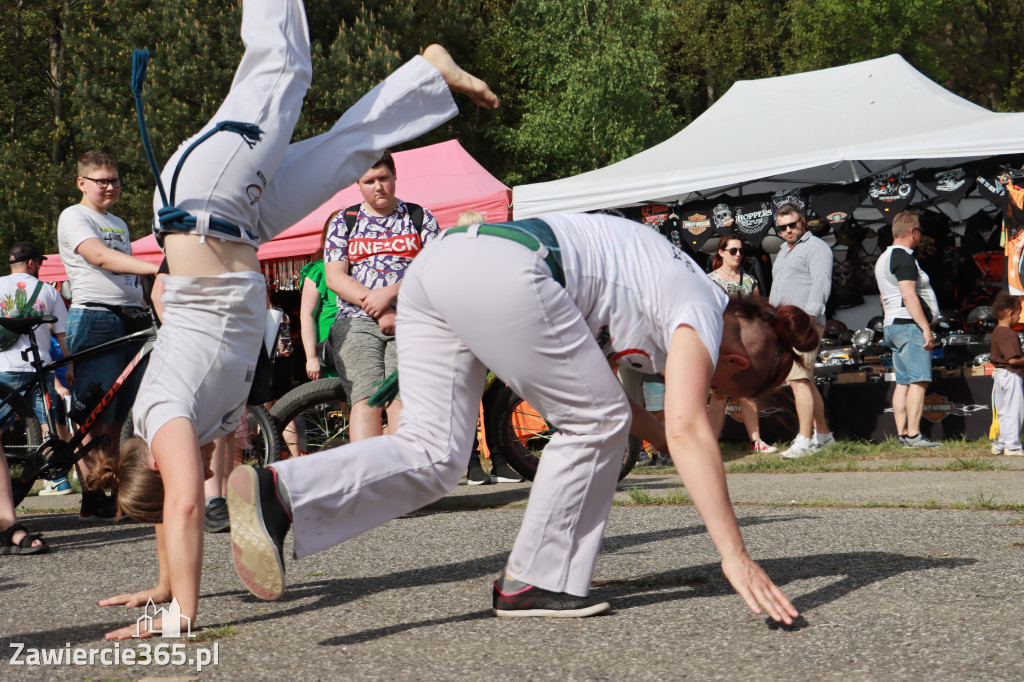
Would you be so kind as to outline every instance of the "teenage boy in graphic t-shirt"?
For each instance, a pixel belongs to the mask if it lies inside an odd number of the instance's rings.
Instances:
[[[349,229],[344,210],[335,216],[328,230],[325,242],[325,274],[328,288],[338,294],[338,314],[330,335],[331,347],[335,349],[337,369],[350,403],[350,436],[353,441],[381,434],[381,408],[370,407],[367,403],[376,386],[398,366],[394,332],[396,300],[406,269],[424,245],[438,236],[440,229],[434,216],[424,207],[419,229],[408,206],[395,196],[396,171],[392,155],[386,151],[381,159],[357,181],[363,198],[354,225]],[[389,434],[397,427],[401,405],[397,398],[387,409]]]
[[[82,193],[82,200],[61,213],[58,223],[59,251],[75,297],[67,317],[66,339],[69,352],[76,353],[126,335],[126,329],[120,317],[105,306],[143,306],[143,296],[140,275],[156,275],[157,265],[133,257],[129,233],[125,222],[108,211],[120,197],[121,184],[117,161],[109,154],[97,150],[84,153],[78,161],[77,187]],[[132,406],[143,371],[137,369],[96,421],[87,439],[106,434],[109,444],[80,461],[80,480],[84,480],[99,456],[117,462],[122,425]],[[138,350],[138,345],[128,344],[74,363],[75,383],[72,387],[74,400],[93,383],[99,383],[103,391],[110,388]],[[115,520],[114,501],[101,490],[83,490],[81,519]]]

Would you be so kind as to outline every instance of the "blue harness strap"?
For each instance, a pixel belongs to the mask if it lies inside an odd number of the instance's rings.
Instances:
[[[143,84],[150,54],[147,49],[133,51],[131,87],[135,102],[135,107],[145,153],[164,207],[158,210],[158,226],[154,224],[154,231],[161,242],[162,232],[193,232],[197,226],[197,218],[186,211],[174,205],[177,182],[185,160],[196,147],[217,133],[223,131],[239,134],[250,148],[262,139],[262,131],[254,124],[229,121],[220,122],[190,145],[182,154],[173,173],[169,197],[164,188],[149,136],[145,119],[142,98]],[[235,238],[243,238],[256,242],[258,237],[248,230],[216,217],[210,217],[209,230]]]

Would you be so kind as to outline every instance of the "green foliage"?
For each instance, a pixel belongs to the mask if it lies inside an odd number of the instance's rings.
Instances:
[[[500,0],[431,0],[367,3],[362,0],[306,0],[315,74],[294,137],[300,139],[326,131],[357,98],[432,41],[445,45],[461,65],[490,82],[504,103],[499,112],[482,112],[461,100],[462,116],[410,145],[419,146],[454,137],[506,184],[554,179],[608,165],[667,138],[712,105],[734,82],[838,65],[897,52],[930,77],[964,97],[997,111],[1024,110],[1024,31],[1024,0]],[[243,47],[239,39],[241,0],[0,0],[0,250],[21,239],[31,239],[50,252],[56,249],[55,226],[60,209],[78,200],[74,159],[87,149],[102,148],[119,157],[125,190],[114,212],[126,220],[135,238],[150,231],[153,182],[141,148],[128,83],[131,50],[147,46],[153,53],[146,86],[147,117],[157,157],[161,162],[213,115],[228,89]]]
[[[509,110],[504,122],[493,134],[497,147],[509,153],[507,183],[552,179],[601,167],[626,157],[664,139],[676,129],[665,98],[667,86],[659,58],[666,17],[664,3],[633,0],[562,2],[547,0],[521,0],[512,6],[505,22],[491,24],[493,31],[486,42],[495,56],[500,59],[500,83]]]

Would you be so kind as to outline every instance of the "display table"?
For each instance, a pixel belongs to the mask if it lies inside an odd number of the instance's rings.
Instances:
[[[921,433],[933,440],[965,437],[971,439],[988,438],[992,417],[991,407],[992,377],[984,375],[937,379],[927,387]],[[819,386],[825,403],[828,423],[837,439],[866,439],[878,442],[897,435],[891,408],[891,400],[896,384],[891,382],[831,383]],[[791,440],[798,430],[791,389],[785,386],[759,401],[760,426],[762,439],[771,442]],[[746,433],[741,420],[737,403],[730,400],[722,436],[726,440],[746,440]]]

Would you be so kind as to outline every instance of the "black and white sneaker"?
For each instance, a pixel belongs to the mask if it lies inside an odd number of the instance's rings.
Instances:
[[[532,586],[527,586],[517,591],[509,593],[503,592],[495,581],[493,589],[493,607],[496,617],[560,617],[564,618],[593,616],[610,611],[610,603],[592,598],[575,596],[565,593],[555,593]]]
[[[79,517],[81,521],[95,521],[112,523],[118,521],[116,500],[102,490],[83,490]]]
[[[492,479],[498,483],[519,483],[524,481],[524,477],[509,466],[506,462],[501,462],[496,464],[492,467],[491,474]]]
[[[276,490],[276,473],[271,469],[239,466],[229,476],[227,502],[230,515],[230,526],[233,561],[239,578],[253,595],[263,600],[277,600],[285,590],[283,554],[284,539],[291,524],[291,515]]]
[[[204,521],[205,532],[210,533],[220,533],[227,532],[230,528],[230,519],[226,499],[221,496],[217,496],[210,499],[205,508]]]
[[[490,475],[484,471],[479,461],[477,453],[472,453],[467,475],[467,481],[468,485],[489,485],[494,483]]]

